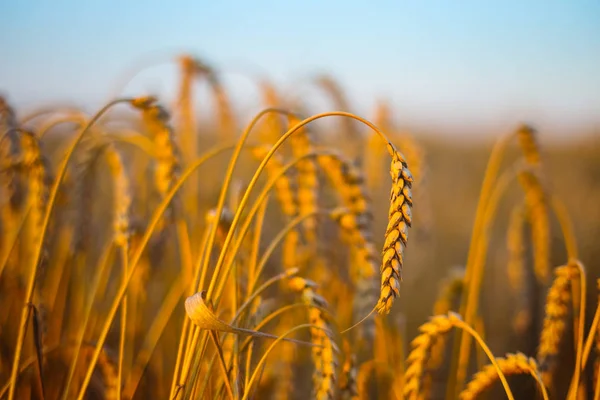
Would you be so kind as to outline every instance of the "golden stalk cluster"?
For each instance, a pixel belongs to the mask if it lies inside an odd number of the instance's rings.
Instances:
[[[523,374],[534,377],[540,397],[578,399],[586,389],[599,399],[600,306],[590,327],[586,318],[587,278],[581,259],[568,209],[553,190],[536,131],[525,125],[502,137],[492,149],[479,196],[470,242],[460,243],[461,226],[438,227],[436,220],[451,214],[458,220],[469,220],[465,186],[457,185],[459,177],[453,170],[450,181],[436,178],[437,171],[425,160],[421,139],[393,127],[391,106],[381,103],[376,125],[347,111],[350,103],[332,76],[320,76],[313,80],[341,110],[302,117],[287,109],[293,102],[262,76],[256,83],[266,109],[241,128],[218,69],[188,54],[177,59],[181,76],[176,106],[170,111],[153,97],[118,98],[91,115],[82,110],[44,108],[22,116],[0,99],[0,399],[196,399],[307,398],[328,399],[474,399],[499,383],[508,399],[532,397],[531,387],[507,376]],[[213,123],[200,120],[192,87],[198,77],[207,81],[216,111]],[[443,180],[457,188],[436,202],[422,184],[426,169],[427,186]],[[505,344],[530,343],[503,357],[495,357],[483,337],[486,331],[495,350]],[[468,243],[465,267],[444,271],[449,254],[457,258]],[[547,296],[540,335],[534,323],[543,317],[536,307],[536,292]],[[342,118],[333,133],[313,122],[330,117]],[[434,316],[421,325],[407,355],[406,340],[432,308]],[[514,331],[498,332],[498,320],[514,318]],[[499,222],[512,208],[505,237],[498,234]],[[437,300],[424,295],[445,275]],[[419,228],[441,239],[420,244]],[[515,140],[522,150],[517,159],[508,151]],[[408,230],[417,227],[408,252]],[[588,361],[595,363],[596,374],[587,374]],[[475,339],[480,358],[470,355]],[[513,192],[516,179],[524,191]],[[520,339],[502,341],[503,334]],[[426,264],[424,254],[437,265]],[[407,282],[402,284],[405,262]]]

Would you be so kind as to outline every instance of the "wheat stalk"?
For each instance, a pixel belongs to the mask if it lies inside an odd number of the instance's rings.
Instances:
[[[498,175],[506,149],[514,135],[505,135],[495,142],[489,158],[480,192],[467,259],[465,277],[467,284],[467,290],[461,300],[460,312],[464,315],[467,323],[473,323],[476,318],[476,312],[479,302],[479,290],[483,273],[482,263],[478,261],[480,241],[486,229],[486,217],[493,194],[498,191]],[[462,387],[466,378],[466,371],[471,349],[469,336],[464,332],[455,338],[453,352],[450,367],[450,374],[448,382],[446,396],[450,398],[456,397],[458,388]]]

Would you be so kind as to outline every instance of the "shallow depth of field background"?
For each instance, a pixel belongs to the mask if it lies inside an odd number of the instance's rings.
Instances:
[[[431,314],[443,281],[454,267],[465,267],[483,173],[494,141],[527,123],[536,129],[542,151],[544,183],[565,204],[571,218],[588,281],[587,332],[597,301],[595,281],[600,275],[600,16],[600,5],[593,1],[415,2],[409,1],[368,3],[350,2],[172,2],[157,6],[139,2],[26,1],[0,6],[0,93],[21,117],[46,107],[77,107],[90,114],[115,97],[153,95],[170,111],[177,137],[177,100],[181,75],[176,58],[186,53],[207,63],[219,76],[232,107],[235,127],[238,135],[254,114],[267,106],[257,84],[265,79],[278,91],[282,107],[300,111],[303,116],[334,110],[349,111],[377,123],[382,104],[389,107],[388,129],[403,152],[403,136],[414,141],[421,173],[415,185],[414,219],[406,251],[401,294],[394,305],[391,319],[403,321],[405,355],[420,326]],[[491,231],[480,305],[488,345],[497,357],[516,350],[534,356],[542,323],[546,288],[536,284],[530,302],[535,317],[526,332],[515,333],[511,325],[519,305],[508,287],[506,231],[511,210],[524,196],[516,180],[502,199]],[[89,179],[96,185],[89,195],[87,266],[93,268],[110,230],[110,185],[105,166],[100,166]],[[153,266],[144,296],[149,299],[136,336],[147,330],[174,277],[171,264],[178,247],[162,243],[151,257]],[[183,310],[180,306],[159,345],[161,359],[151,359],[148,375],[142,377],[137,399],[154,390],[157,380],[165,378],[157,393],[167,399]],[[206,81],[196,81],[193,98],[200,154],[220,142],[216,105]],[[352,121],[364,142],[356,144],[344,139],[345,124],[337,117],[309,125],[315,140],[351,154],[356,145],[365,151],[369,129]],[[375,173],[382,178],[381,183],[366,182],[371,191],[374,216],[373,235],[378,251],[383,244],[389,197],[388,154]],[[204,168],[199,176],[198,216],[202,216],[215,206],[227,161],[226,156]],[[54,128],[42,139],[43,149],[55,169],[75,128],[66,125]],[[9,381],[14,335],[3,318],[1,337],[0,387]],[[568,261],[558,223],[551,215],[550,264],[556,267]],[[139,116],[123,107],[111,112],[105,122],[116,132],[120,126],[139,127]],[[134,194],[132,214],[143,222],[157,202],[151,198]],[[340,110],[341,104],[317,82],[324,75],[338,84],[348,109]],[[319,247],[325,256],[334,259],[337,236],[323,228]],[[572,350],[559,363],[567,372],[557,378],[558,392],[565,395],[573,363]],[[246,184],[258,163],[245,157],[233,181]],[[296,398],[309,395],[310,369],[298,373]],[[265,220],[265,237],[272,237],[283,226],[280,214],[275,213]],[[525,379],[515,383],[516,398],[535,394],[534,384]],[[133,190],[142,190],[149,176],[136,167],[137,175],[131,177]],[[502,165],[508,167],[522,154],[514,140]],[[127,145],[121,153],[126,166],[138,162]],[[44,116],[27,126],[34,131],[44,125]],[[108,342],[118,344],[118,329],[112,329]],[[107,293],[114,293],[117,283],[108,283]],[[279,252],[269,269],[276,272]],[[574,340],[567,328],[566,347]],[[590,383],[594,373],[589,367],[585,374]],[[66,207],[59,212],[64,219],[70,210]],[[6,291],[0,295],[3,305],[9,295]],[[108,307],[99,305],[98,316]],[[14,312],[15,326],[21,312]],[[200,244],[192,243],[194,255]]]

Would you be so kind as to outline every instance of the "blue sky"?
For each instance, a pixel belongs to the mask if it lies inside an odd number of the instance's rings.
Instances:
[[[309,76],[322,71],[332,73],[343,85],[356,112],[370,116],[375,99],[385,97],[393,103],[397,119],[416,124],[484,129],[525,119],[550,129],[600,124],[600,0],[486,1],[435,0],[357,1],[191,1],[109,1],[21,0],[4,4],[0,19],[0,92],[6,93],[11,101],[24,107],[56,101],[84,103],[96,107],[109,98],[126,71],[148,58],[165,60],[183,50],[190,51],[223,69],[226,82],[240,110],[260,109],[254,86],[244,74],[267,74],[283,89],[317,99],[319,94],[309,83]],[[175,91],[176,79],[174,66],[165,63],[147,69],[126,86],[125,93],[157,92],[167,96]],[[333,108],[321,96],[317,102],[319,111]]]

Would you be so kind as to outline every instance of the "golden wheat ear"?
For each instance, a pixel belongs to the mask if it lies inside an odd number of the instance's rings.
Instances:
[[[412,219],[411,209],[412,205],[412,195],[411,188],[414,180],[403,157],[390,142],[387,149],[392,158],[390,166],[390,171],[392,182],[388,223],[385,236],[385,242],[383,248],[383,257],[381,269],[381,278],[380,297],[376,307],[377,311],[381,314],[389,313],[395,299],[399,295],[400,285],[402,278],[403,254],[408,238],[408,229],[411,225]]]
[[[552,285],[548,291],[545,309],[545,315],[543,323],[543,329],[541,333],[537,355],[537,360],[543,381],[546,386],[551,388],[553,384],[553,378],[557,365],[558,358],[560,354],[561,343],[565,334],[567,324],[567,320],[570,312],[569,305],[572,299],[571,284],[571,280],[577,278],[577,268],[570,264],[555,269],[555,278]]]
[[[530,221],[532,227],[531,232],[534,251],[534,271],[537,278],[540,283],[545,284],[550,276],[551,269],[549,261],[550,257],[550,236],[549,203],[548,196],[537,173],[533,170],[525,170],[519,173],[519,181],[525,193],[525,198],[526,214]]]
[[[313,359],[315,366],[315,370],[313,374],[313,390],[315,398],[320,399],[328,400],[336,398],[337,392],[336,382],[339,374],[339,368],[338,359],[339,349],[333,338],[332,325],[327,315],[323,310],[328,309],[328,305],[325,299],[315,291],[318,286],[315,282],[299,277],[294,277],[289,282],[289,287],[293,291],[301,294],[302,300],[309,308],[309,320],[315,327],[310,329],[311,341],[315,346],[312,352]]]

